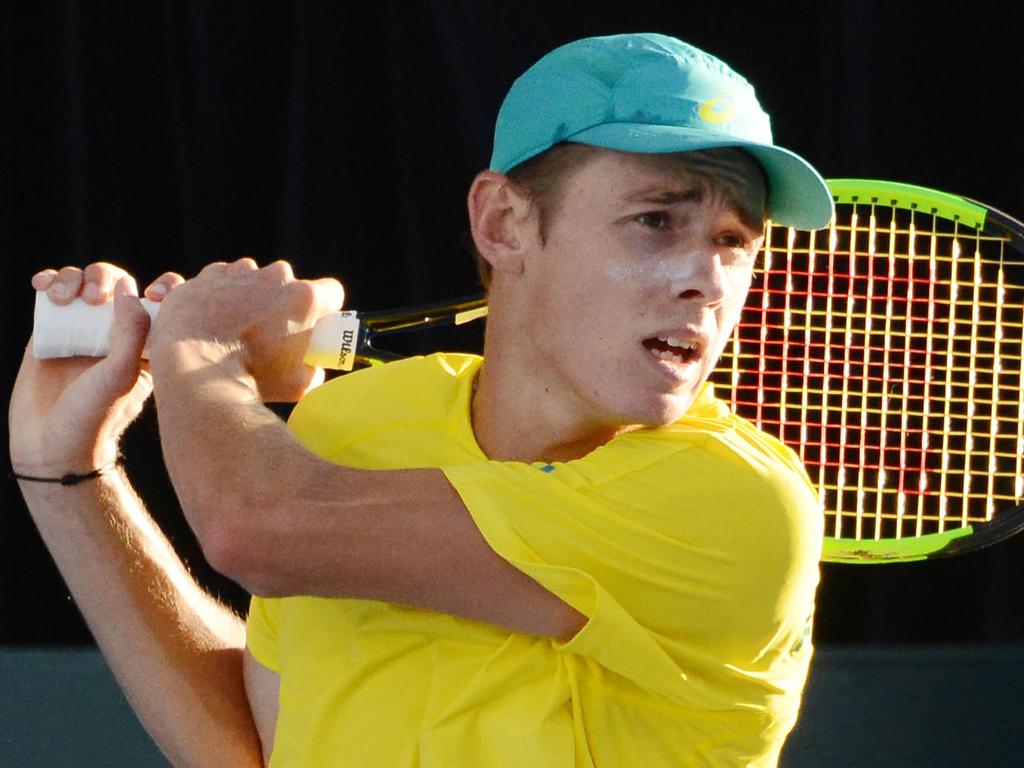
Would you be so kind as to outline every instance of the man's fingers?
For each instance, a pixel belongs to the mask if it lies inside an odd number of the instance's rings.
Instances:
[[[309,392],[323,384],[326,378],[326,371],[322,368],[311,368],[312,374],[305,383],[305,386],[301,393],[296,397],[296,401]]]
[[[153,301],[160,301],[169,294],[172,290],[185,282],[185,278],[178,273],[172,272],[166,272],[159,277],[146,287],[144,293],[145,297]]]
[[[333,278],[321,278],[307,281],[312,285],[319,315],[339,311],[343,306],[345,295],[344,287],[339,281]]]
[[[54,303],[60,305],[66,305],[78,296],[82,283],[83,274],[81,269],[74,267],[62,267],[47,290],[48,298]]]
[[[89,265],[85,268],[82,278],[83,282],[81,290],[81,296],[87,303],[102,304],[109,300],[112,294],[115,282],[122,277],[127,275],[124,269],[112,264],[104,262],[97,262]]]
[[[56,269],[45,269],[35,274],[31,279],[31,284],[34,289],[38,291],[46,291],[52,284],[57,275]]]
[[[226,262],[220,261],[212,262],[204,266],[197,275],[197,277],[204,276],[208,276],[212,274],[217,274],[221,273],[229,268],[229,266]]]
[[[294,272],[289,262],[283,260],[279,260],[270,264],[263,268],[263,272],[282,284],[293,282],[295,279]]]
[[[241,273],[256,271],[259,269],[257,262],[252,257],[242,257],[229,265],[229,272],[243,272]]]
[[[34,289],[47,292],[50,299],[55,304],[64,305],[69,303],[80,296],[86,301],[93,304],[102,304],[110,298],[115,280],[127,274],[121,267],[105,262],[96,262],[87,266],[84,270],[73,266],[65,266],[59,270],[51,269],[44,269],[34,275],[30,281]]]

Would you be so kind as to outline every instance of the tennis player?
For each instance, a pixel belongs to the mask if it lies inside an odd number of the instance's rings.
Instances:
[[[437,354],[361,371],[320,386],[300,359],[313,321],[343,303],[338,282],[296,280],[287,264],[212,264],[190,281],[168,273],[146,290],[165,304],[150,334],[151,372],[139,365],[149,323],[129,278],[112,264],[44,271],[33,282],[59,304],[75,297],[116,303],[110,355],[104,360],[24,361],[11,404],[12,461],[30,509],[117,677],[146,727],[175,765],[272,766],[773,766],[796,716],[807,669],[821,524],[812,487],[792,452],[726,410],[706,382],[741,312],[766,220],[807,228],[827,224],[832,202],[820,177],[804,160],[773,144],[768,121],[748,83],[717,59],[671,37],[645,34],[586,39],[552,51],[514,83],[498,115],[491,166],[473,181],[467,207],[491,302],[484,356]],[[154,387],[165,459],[184,511],[211,563],[255,594],[246,626],[194,584],[116,466],[118,438]],[[263,403],[300,398],[287,427]]]

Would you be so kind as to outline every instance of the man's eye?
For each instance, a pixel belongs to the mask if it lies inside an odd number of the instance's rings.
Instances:
[[[668,227],[670,223],[670,217],[665,211],[649,211],[637,215],[635,219],[638,223],[646,227],[654,229],[664,229]]]
[[[720,245],[732,249],[738,249],[755,252],[760,249],[758,243],[750,238],[742,234],[728,234],[720,236],[719,240]]]

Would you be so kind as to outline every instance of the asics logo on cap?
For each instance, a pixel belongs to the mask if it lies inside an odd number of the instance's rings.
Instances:
[[[708,123],[717,124],[724,124],[732,121],[738,116],[740,108],[738,103],[728,96],[710,98],[702,103],[699,108],[699,114],[702,120]]]

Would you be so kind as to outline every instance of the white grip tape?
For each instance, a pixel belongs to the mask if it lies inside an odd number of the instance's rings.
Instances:
[[[98,305],[89,304],[81,299],[76,299],[66,305],[57,305],[50,301],[45,291],[37,291],[34,313],[33,354],[38,359],[64,358],[77,356],[102,357],[109,352],[109,335],[113,320],[113,302]],[[309,366],[349,371],[354,367],[360,322],[355,311],[330,313],[316,322],[304,360]],[[160,303],[142,298],[141,302],[153,321],[159,313]],[[145,350],[142,357],[148,357]]]
[[[79,298],[66,305],[57,305],[50,301],[45,291],[37,291],[34,313],[33,354],[38,359],[61,358],[78,356],[103,357],[109,352],[109,336],[113,318],[113,303],[109,302],[99,305],[89,304]],[[142,304],[153,320],[157,316],[160,304],[142,298]]]

